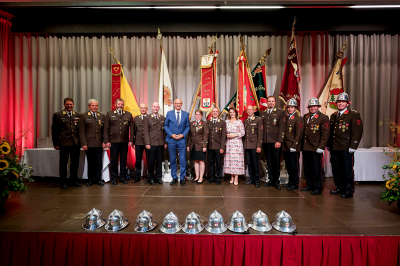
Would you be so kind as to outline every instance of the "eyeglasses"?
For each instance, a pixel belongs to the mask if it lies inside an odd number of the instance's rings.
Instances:
[[[173,103],[177,105],[182,105],[182,103]]]

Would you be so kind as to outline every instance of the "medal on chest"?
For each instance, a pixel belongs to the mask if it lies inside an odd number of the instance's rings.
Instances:
[[[277,119],[275,118],[274,117],[273,124],[276,125]]]
[[[289,133],[293,132],[292,131],[292,125],[289,125]]]

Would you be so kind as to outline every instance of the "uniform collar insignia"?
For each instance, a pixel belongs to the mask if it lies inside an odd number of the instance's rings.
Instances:
[[[66,111],[61,112],[65,115],[66,113]]]
[[[91,112],[89,110],[88,115],[91,115]]]
[[[74,113],[76,112],[72,111],[73,114],[76,114]]]
[[[291,119],[292,121],[295,117],[296,116],[292,115]]]
[[[309,115],[308,113],[306,117],[309,117]]]
[[[344,114],[348,114],[349,111],[347,109],[344,113]]]
[[[114,112],[115,113],[117,113],[116,109]]]
[[[98,111],[97,115],[99,116],[100,114]]]
[[[251,120],[255,120],[255,119],[254,115]]]
[[[273,111],[276,111],[276,108],[274,108]]]
[[[316,114],[315,113],[314,118],[318,118],[318,116],[320,115]]]
[[[152,117],[154,117],[153,113],[151,116]]]
[[[220,119],[218,119],[217,122],[220,122]]]
[[[213,121],[213,117],[212,118],[211,116],[210,121]]]
[[[123,111],[123,115],[125,112],[126,111]]]

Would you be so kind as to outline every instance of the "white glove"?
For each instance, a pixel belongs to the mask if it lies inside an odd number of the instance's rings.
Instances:
[[[357,150],[350,148],[349,148],[348,152],[351,154],[352,154]]]
[[[290,152],[296,152],[296,149],[290,148]]]
[[[317,148],[316,152],[320,154],[321,154],[325,151],[319,148]]]

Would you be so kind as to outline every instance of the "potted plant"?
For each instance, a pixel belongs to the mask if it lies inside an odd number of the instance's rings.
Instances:
[[[11,143],[7,141],[7,137],[14,136],[16,133],[9,133],[5,138],[0,138],[0,197],[0,208],[2,208],[6,202],[11,193],[25,193],[26,189],[27,189],[24,183],[26,181],[32,182],[33,181],[30,177],[32,172],[31,167],[22,162],[20,154],[22,150],[21,151],[21,147],[16,144],[23,137],[24,137],[29,130],[21,131],[22,135],[17,139]]]

